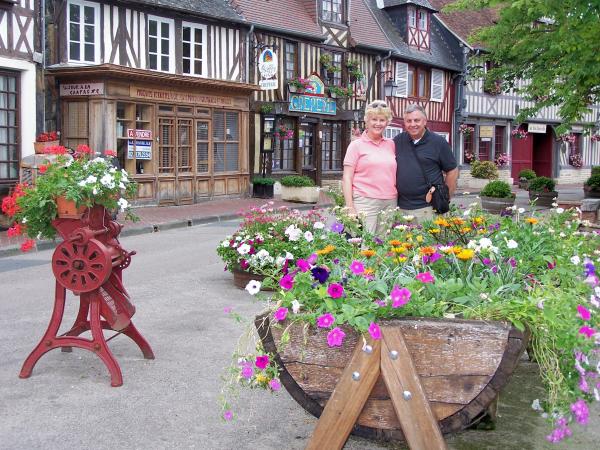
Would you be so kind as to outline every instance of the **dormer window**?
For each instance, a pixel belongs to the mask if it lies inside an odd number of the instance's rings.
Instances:
[[[343,23],[343,0],[321,0],[321,19],[324,21],[336,23]]]
[[[407,25],[408,23],[407,32],[408,33],[407,40],[409,45],[418,49],[428,51],[430,50],[430,46],[429,23],[430,17],[427,10],[410,6],[407,10]]]

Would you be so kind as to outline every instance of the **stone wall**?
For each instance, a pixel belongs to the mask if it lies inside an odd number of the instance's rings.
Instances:
[[[458,189],[461,190],[470,190],[468,189],[478,190],[482,189],[490,180],[477,178],[472,177],[469,168],[464,168],[460,170],[458,182]],[[509,169],[502,169],[498,171],[499,173],[499,180],[505,181],[511,185],[512,185],[513,181]]]
[[[566,168],[561,168],[558,179],[556,179],[557,183],[564,184],[583,184],[589,177],[591,173],[591,168],[586,168],[578,169],[570,167]]]

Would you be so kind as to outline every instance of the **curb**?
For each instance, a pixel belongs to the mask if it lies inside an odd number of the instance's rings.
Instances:
[[[238,213],[229,213],[221,215],[214,215],[183,219],[162,223],[130,228],[124,228],[120,235],[122,237],[134,236],[144,234],[158,233],[158,232],[195,226],[234,220],[241,218]],[[0,249],[0,258],[19,255],[23,254],[20,249],[20,245],[11,245]],[[36,246],[38,250],[46,250],[55,248],[60,241],[60,238],[55,241],[46,240],[37,242]],[[293,208],[300,210],[311,210],[317,208],[328,207],[332,205],[310,205],[303,205]]]

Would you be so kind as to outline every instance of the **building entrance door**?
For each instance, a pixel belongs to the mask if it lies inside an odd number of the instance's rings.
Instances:
[[[197,177],[196,194],[197,198],[211,197],[213,193],[213,181],[211,177],[212,167],[212,154],[213,156],[211,137],[211,122],[208,120],[196,120],[196,169]]]
[[[317,184],[317,171],[315,157],[315,133],[314,131],[315,125],[311,123],[303,122],[300,125],[298,147],[300,151],[302,159],[302,174],[311,178]]]
[[[19,103],[18,94],[18,75],[11,72],[0,72],[0,196],[7,192],[9,187],[18,182],[19,178],[19,172],[18,170],[20,157],[19,138],[19,114],[18,107]]]
[[[519,180],[518,173],[524,169],[533,169],[533,149],[532,145],[533,139],[530,134],[526,139],[518,139],[513,137],[511,142],[512,150],[512,161],[511,176],[515,184],[518,184]]]
[[[194,202],[194,182],[195,160],[193,152],[193,122],[192,118],[158,117],[159,139],[158,145],[159,153],[159,163],[158,196],[159,204],[188,204]]]

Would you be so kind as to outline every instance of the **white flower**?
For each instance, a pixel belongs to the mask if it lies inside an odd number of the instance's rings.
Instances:
[[[532,407],[533,410],[538,411],[542,411],[543,409],[540,404],[540,403],[539,399],[535,399],[532,403],[531,407]]]
[[[97,182],[97,177],[93,175],[90,175],[86,178],[85,183],[88,184],[93,184]]]
[[[544,309],[544,299],[540,300],[537,304],[537,307],[540,309]]]
[[[519,214],[523,214],[525,211],[525,209],[523,208],[519,208],[518,211]]]
[[[312,242],[314,239],[313,234],[311,232],[307,230],[304,234],[304,237],[307,242]]]
[[[114,188],[114,186],[115,186],[113,177],[109,174],[105,174],[100,180],[100,183],[110,189]]]
[[[404,224],[400,224],[398,225],[393,228],[404,231],[405,230],[409,227],[408,226]]]
[[[314,229],[323,229],[325,227],[324,223],[318,221],[314,223],[313,226]]]
[[[113,165],[113,167],[110,167],[108,171],[110,171],[108,172],[112,174],[116,173],[116,169]]]
[[[463,217],[464,215],[465,217],[470,215],[471,211],[470,209],[466,209],[463,213]]]
[[[293,224],[286,228],[285,232],[284,232],[288,237],[290,241],[298,241],[300,238],[301,233],[302,235],[302,229],[298,228]]]
[[[471,208],[478,206],[480,204],[477,202],[473,202],[468,205]]]
[[[66,167],[68,167],[73,163],[73,159],[69,159],[65,162],[64,166]]]
[[[561,214],[565,211],[564,210],[563,208],[556,208],[556,213]]]
[[[559,236],[562,238],[566,237],[566,234],[563,232],[562,232],[558,234],[560,235]]]
[[[489,295],[485,293],[480,293],[480,295],[479,295],[482,300],[487,300],[489,299]]]
[[[292,253],[286,251],[285,257],[283,257],[287,260],[293,260],[295,259],[293,254],[290,254]]]
[[[22,219],[22,223],[24,224],[27,223],[27,217],[23,217]]]
[[[244,243],[239,246],[237,250],[240,255],[243,255],[248,254],[251,248],[249,244]]]
[[[293,300],[292,303],[292,310],[294,314],[297,314],[299,312],[301,305],[298,301],[299,300]]]
[[[405,215],[401,217],[408,222],[410,222],[414,220],[415,216],[413,215]]]
[[[128,201],[124,198],[120,198],[117,203],[118,203],[119,207],[121,210],[122,211],[126,209],[129,205]]]
[[[516,205],[511,205],[513,206],[506,208],[511,210],[514,211],[518,208],[517,207]]]
[[[220,245],[224,248],[228,248],[230,246],[230,242],[229,240],[226,240],[222,241]]]
[[[250,295],[256,295],[260,290],[261,286],[261,282],[256,280],[252,280],[250,281],[249,281],[245,288],[246,291],[250,293]]]
[[[261,249],[261,250],[257,252],[256,257],[259,259],[263,259],[270,256],[269,252],[267,250],[263,249]]]
[[[570,258],[571,263],[575,265],[579,265],[581,261],[579,257],[579,256],[576,255]]]
[[[506,241],[508,249],[514,249],[518,247],[518,243],[515,241],[511,239]]]
[[[597,388],[594,388],[593,393],[594,391],[594,396],[596,401],[600,401],[600,394]]]
[[[96,195],[98,194],[98,190],[95,186],[92,191],[93,194]]]
[[[284,257],[280,256],[278,256],[276,260],[276,265],[279,266],[283,266],[286,260]]]
[[[484,238],[486,237],[479,239],[479,246],[482,248],[486,249],[492,246],[492,241],[488,238]]]
[[[121,189],[125,189],[127,187],[122,183],[124,182],[120,182],[119,185],[119,186]]]
[[[554,202],[550,205],[555,208],[559,207],[558,206],[558,203]]]

